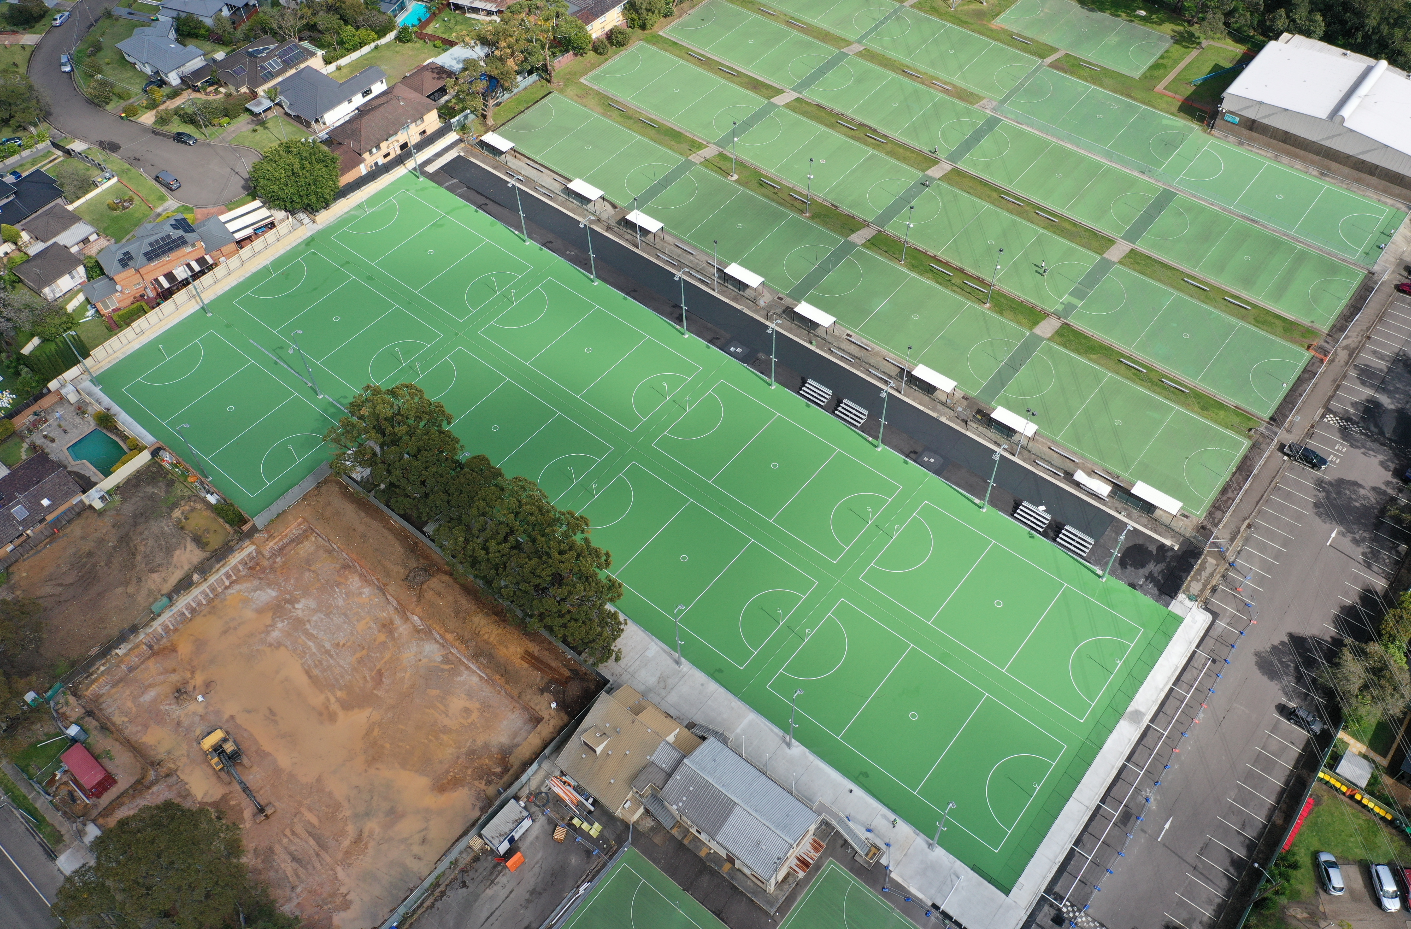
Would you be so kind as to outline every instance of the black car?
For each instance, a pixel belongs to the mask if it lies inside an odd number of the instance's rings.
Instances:
[[[1314,470],[1320,471],[1326,468],[1329,463],[1328,459],[1320,453],[1309,447],[1293,443],[1285,444],[1284,452],[1286,456]]]
[[[1304,708],[1295,706],[1290,709],[1289,716],[1290,721],[1314,736],[1320,735],[1324,727],[1323,722],[1311,712]]]
[[[173,139],[182,144],[193,146],[197,144],[197,138],[193,135],[184,131],[178,131],[173,134]]]
[[[156,173],[154,177],[155,181],[162,186],[171,191],[175,191],[181,187],[180,181],[168,171],[163,170]]]

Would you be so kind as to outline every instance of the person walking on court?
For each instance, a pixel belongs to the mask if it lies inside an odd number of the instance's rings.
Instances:
[[[1041,276],[1046,276],[1048,272],[1048,269],[1046,264],[1046,260],[1041,260]]]

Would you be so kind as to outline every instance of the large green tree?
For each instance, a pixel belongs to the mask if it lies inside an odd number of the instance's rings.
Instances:
[[[20,72],[6,71],[0,78],[0,123],[15,129],[32,127],[41,121],[47,112],[47,106],[43,97],[26,75]]]
[[[429,399],[416,384],[404,383],[388,388],[370,384],[348,404],[348,413],[325,436],[325,441],[341,450],[332,463],[333,472],[358,478],[390,509],[420,524],[438,517],[448,508],[462,449],[460,440],[447,428],[453,420],[443,404]]]
[[[171,800],[141,809],[121,820],[95,840],[92,846],[95,862],[79,869],[61,885],[51,912],[72,927],[130,926],[151,929],[298,929],[298,919],[279,913],[265,888],[250,877],[244,862],[240,829],[207,809],[189,809]]]
[[[478,68],[467,66],[450,84],[450,101],[458,111],[470,110],[480,115],[488,126],[494,126],[494,108],[514,90],[522,74],[537,57],[537,50],[531,34],[507,21],[486,24],[475,33],[474,41],[488,49]]]
[[[337,195],[339,187],[338,159],[331,151],[316,142],[305,140],[288,140],[275,145],[250,167],[250,178],[255,195],[267,204],[289,212],[318,212],[331,205]]]
[[[585,52],[591,47],[591,37],[582,23],[570,13],[570,8],[566,0],[518,0],[506,9],[502,17],[505,26],[517,34],[520,40],[534,49],[535,67],[541,72],[545,80],[552,84],[555,59],[567,52]],[[654,0],[654,2],[669,2],[669,0]]]

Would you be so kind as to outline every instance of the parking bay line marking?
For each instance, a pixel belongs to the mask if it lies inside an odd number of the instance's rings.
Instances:
[[[1213,920],[1215,918],[1213,914],[1199,906],[1183,896],[1179,892],[1175,892],[1175,895]]]
[[[1217,818],[1222,822],[1240,834],[1253,841],[1258,842],[1257,838],[1247,833],[1235,826],[1227,820],[1217,814]]]
[[[1270,753],[1261,747],[1256,747],[1256,750],[1267,755],[1283,766],[1291,770],[1294,770],[1294,766],[1289,764],[1276,756]]]
[[[1234,880],[1238,880],[1238,876],[1224,869],[1207,857],[1198,852],[1197,857],[1201,859],[1214,868]]]
[[[1232,798],[1227,798],[1231,803],[1250,815],[1263,822],[1267,822],[1264,818],[1245,807]]]

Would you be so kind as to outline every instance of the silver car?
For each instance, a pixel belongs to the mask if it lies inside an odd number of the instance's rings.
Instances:
[[[1389,866],[1385,864],[1368,863],[1370,879],[1380,907],[1385,912],[1394,912],[1400,909],[1400,895]]]
[[[1326,893],[1330,895],[1343,895],[1347,889],[1339,866],[1334,856],[1326,852],[1318,852],[1315,857],[1317,873],[1321,884]]]

